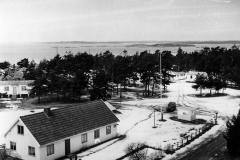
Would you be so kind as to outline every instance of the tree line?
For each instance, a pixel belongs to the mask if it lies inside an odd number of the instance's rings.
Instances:
[[[199,51],[195,51],[191,53],[187,53],[179,49],[177,56],[177,66],[180,68],[178,69],[183,71],[194,70],[206,73],[207,74],[201,74],[197,75],[196,80],[196,84],[192,87],[196,89],[200,88],[200,95],[202,89],[208,88],[210,91],[210,95],[212,94],[212,90],[215,90],[219,94],[219,90],[225,88],[229,84],[233,84],[234,86],[239,88],[240,84],[240,52],[239,48],[235,45],[234,45],[229,49],[221,47],[210,48],[206,47]]]
[[[14,68],[18,70],[23,67],[23,79],[35,80],[33,85],[32,94],[37,95],[40,102],[40,96],[50,94],[55,94],[59,97],[75,100],[79,100],[82,95],[89,93],[92,100],[97,99],[104,99],[109,98],[109,90],[116,88],[117,94],[118,94],[123,90],[118,87],[121,86],[126,87],[132,80],[132,85],[136,85],[136,81],[140,80],[143,84],[145,89],[143,95],[148,96],[153,95],[155,86],[159,83],[159,62],[160,50],[158,50],[154,53],[149,53],[147,50],[128,57],[127,52],[125,49],[125,54],[116,56],[109,51],[94,55],[86,53],[68,54],[61,56],[58,54],[53,58],[49,60],[44,59],[37,64],[33,61],[29,62],[27,58],[22,59],[21,61],[17,62],[17,66],[11,67],[10,63],[6,62],[0,63],[0,68],[5,69]],[[163,80],[162,82],[165,89],[170,82],[168,71],[171,69],[172,64],[171,64],[173,56],[169,51],[162,52],[163,64]]]
[[[229,49],[220,47],[210,48],[204,48],[198,51],[188,53],[179,48],[176,55],[174,55],[169,51],[163,51],[157,50],[153,53],[146,51],[129,55],[126,50],[123,51],[124,55],[115,55],[109,51],[94,55],[86,53],[68,54],[61,56],[59,54],[49,60],[44,59],[38,63],[38,64],[25,58],[19,61],[16,65],[12,65],[8,62],[4,62],[0,63],[0,68],[5,70],[11,66],[18,68],[23,68],[23,79],[35,80],[33,85],[32,94],[36,95],[39,97],[43,95],[56,94],[58,98],[65,99],[80,100],[81,96],[89,92],[91,100],[98,99],[106,99],[110,97],[109,91],[113,90],[114,87],[118,95],[123,90],[118,87],[120,86],[127,87],[131,81],[134,86],[138,80],[144,85],[144,96],[151,96],[157,93],[153,90],[159,86],[160,77],[159,72],[159,66],[160,52],[162,59],[162,84],[165,90],[170,83],[172,75],[170,71],[186,71],[193,70],[207,73],[204,75],[199,75],[197,76],[195,88],[206,88],[204,87],[214,88],[218,91],[225,86],[229,82],[233,82],[236,86],[240,86],[240,49],[235,45]]]

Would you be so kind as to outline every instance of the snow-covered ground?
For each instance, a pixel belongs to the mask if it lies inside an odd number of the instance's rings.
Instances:
[[[125,154],[125,150],[128,144],[135,142],[142,142],[152,146],[164,148],[168,143],[172,143],[179,140],[180,134],[188,131],[192,128],[197,128],[202,126],[200,125],[195,125],[183,124],[179,122],[173,121],[168,118],[174,115],[166,114],[165,113],[164,118],[168,121],[164,122],[157,121],[157,128],[155,129],[152,128],[153,124],[153,118],[152,111],[150,106],[157,106],[162,105],[166,106],[169,102],[173,101],[180,105],[184,106],[200,108],[202,110],[210,111],[208,113],[214,113],[211,111],[217,111],[222,116],[231,116],[234,114],[236,114],[239,109],[240,98],[239,100],[238,96],[240,96],[240,91],[232,89],[226,89],[224,92],[228,94],[227,96],[219,97],[208,98],[204,98],[194,97],[193,94],[199,94],[199,92],[192,88],[193,83],[188,83],[185,79],[172,84],[168,87],[167,98],[159,99],[145,98],[147,99],[121,102],[121,106],[125,106],[119,111],[123,113],[116,116],[120,119],[119,127],[119,131],[121,134],[126,133],[127,138],[121,141],[116,141],[112,144],[111,142],[98,146],[78,155],[84,160],[88,160],[103,159],[110,160],[115,159]],[[172,155],[180,154],[188,149],[188,147],[192,147],[196,146],[210,136],[213,137],[219,130],[223,130],[225,122],[219,119],[219,125],[213,127],[212,129],[189,145],[180,150],[176,154]],[[208,120],[212,118],[213,115],[207,113],[206,111],[206,115],[198,115],[197,118],[206,119]],[[156,112],[156,119],[160,119],[160,114]],[[165,158],[173,158],[168,156]],[[205,92],[209,92],[207,89]]]
[[[171,115],[167,114],[163,117],[168,121],[164,122],[157,121],[160,119],[160,113],[156,113],[156,124],[157,128],[153,128],[153,115],[152,110],[144,108],[145,107],[141,108],[133,106],[126,106],[119,111],[123,114],[119,114],[117,115],[120,121],[118,128],[120,134],[125,134],[128,136],[124,140],[118,141],[111,145],[108,144],[113,143],[111,142],[98,146],[78,155],[83,158],[81,159],[87,160],[91,160],[104,159],[109,160],[118,158],[122,156],[126,153],[125,150],[129,144],[134,142],[137,143],[145,143],[151,146],[162,147],[166,146],[169,144],[180,140],[180,134],[188,132],[191,128],[198,128],[202,126],[202,125],[186,124],[168,119]],[[109,145],[107,147],[104,146]]]
[[[122,107],[119,111],[123,114],[117,114],[117,116],[120,120],[118,127],[119,134],[127,134],[125,139],[119,141],[117,140],[113,140],[79,154],[78,156],[85,160],[97,160],[101,159],[108,160],[112,160],[122,156],[126,153],[125,150],[128,145],[133,142],[142,143],[146,143],[151,146],[158,147],[163,147],[180,139],[180,134],[185,133],[191,129],[200,127],[203,125],[186,124],[168,119],[176,113],[168,114],[164,114],[164,119],[168,120],[164,122],[157,121],[160,119],[160,113],[156,111],[156,122],[157,128],[152,128],[153,124],[153,111],[151,106],[157,106],[161,105],[165,106],[171,101],[183,106],[200,108],[207,111],[212,110],[218,111],[220,116],[230,116],[238,112],[240,100],[240,90],[226,89],[224,92],[228,94],[228,96],[208,98],[199,98],[191,95],[200,93],[192,88],[193,83],[189,83],[185,80],[181,80],[173,83],[168,87],[167,97],[162,99],[156,98],[146,98],[141,100],[137,99],[128,101],[121,102]],[[9,127],[19,116],[31,113],[30,110],[22,110],[2,109],[0,112],[0,144],[3,143],[3,135]],[[224,123],[222,120],[220,124],[216,126],[207,133],[205,138],[209,137],[210,133],[214,134],[219,128],[221,131]],[[198,118],[210,120],[212,116],[205,115],[197,115]],[[199,139],[190,144],[199,143],[205,139],[200,137]],[[184,149],[178,151],[178,154],[185,151]],[[207,89],[206,92],[210,92]]]
[[[24,115],[31,114],[34,112],[30,112],[33,110],[25,110],[19,109],[13,108],[15,109],[0,109],[0,145],[6,142],[4,140],[4,135],[6,132],[10,127],[10,126],[14,124],[19,117]],[[33,111],[36,112],[39,110],[37,110]]]

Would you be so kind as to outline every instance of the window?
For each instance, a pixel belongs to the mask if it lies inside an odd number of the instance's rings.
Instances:
[[[35,156],[35,147],[33,147],[29,146],[28,149],[28,154],[32,156]]]
[[[22,91],[26,91],[27,90],[26,86],[22,86],[21,89]]]
[[[24,134],[24,130],[23,126],[18,125],[18,134],[24,135],[22,134]]]
[[[54,144],[49,144],[51,145],[47,145],[47,156],[54,154]]]
[[[100,133],[99,129],[98,129],[94,131],[94,139],[96,139],[100,137]]]
[[[82,143],[86,143],[87,141],[87,133],[85,133],[81,135],[81,139]]]
[[[5,86],[4,89],[4,91],[9,91],[9,86]]]
[[[113,124],[115,125],[112,127],[116,128],[117,126],[117,124]]]
[[[16,150],[16,142],[14,142],[10,141],[10,149],[12,150]]]
[[[107,136],[109,134],[111,134],[111,126],[106,126],[106,132]]]

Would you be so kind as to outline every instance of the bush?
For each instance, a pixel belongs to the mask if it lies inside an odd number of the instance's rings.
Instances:
[[[145,146],[147,146],[143,143],[131,143],[131,145],[130,143],[126,149],[126,151],[129,155],[130,153],[129,160],[146,160],[147,156],[147,149],[145,149]]]
[[[169,102],[169,103],[166,109],[166,112],[174,112],[176,109],[176,103],[174,102]]]

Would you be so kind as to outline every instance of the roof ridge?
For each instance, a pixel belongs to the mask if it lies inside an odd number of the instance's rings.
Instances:
[[[114,114],[107,106],[102,100],[96,100],[94,101],[90,101],[86,103],[83,103],[79,105],[75,105],[68,107],[63,107],[58,109],[54,109],[52,118],[47,118],[44,114],[44,112],[37,113],[20,117],[23,122],[29,130],[39,143],[41,145],[47,144],[51,142],[55,142],[56,140],[65,138],[74,135],[88,131],[103,126],[118,122],[120,120]]]
[[[90,104],[88,103],[102,102],[104,103],[104,101],[100,99],[100,100],[89,101],[87,102],[76,104],[72,105],[70,104],[66,105],[69,107],[67,108],[72,107],[81,107],[79,106]],[[44,113],[44,111],[41,111],[41,112],[29,114],[27,115],[19,116],[21,117],[19,118],[24,117],[35,115]],[[52,111],[64,109],[67,107],[65,105],[64,107],[52,109],[50,110]],[[57,107],[57,105],[56,106],[48,107],[45,108],[52,108]]]

